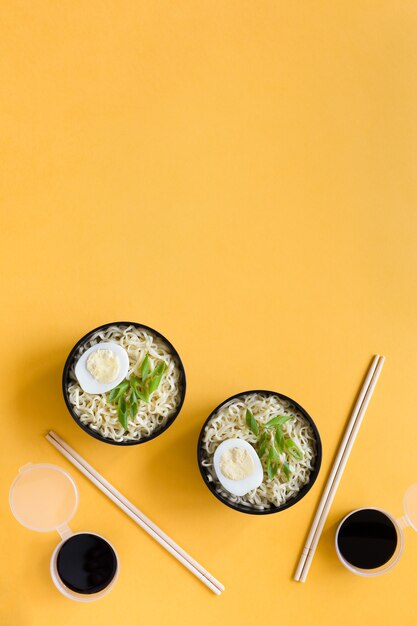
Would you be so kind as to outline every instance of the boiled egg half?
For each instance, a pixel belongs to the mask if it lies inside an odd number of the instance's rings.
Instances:
[[[215,451],[213,461],[216,474],[220,482],[225,489],[234,495],[238,496],[242,496],[255,489],[263,482],[263,467],[256,451],[252,445],[243,439],[237,438],[232,438],[222,442]]]
[[[102,342],[93,346],[84,352],[78,360],[75,367],[75,375],[81,387],[85,392],[93,394],[100,394],[108,392],[125,379],[129,369],[129,358],[127,352],[121,345],[114,342]]]

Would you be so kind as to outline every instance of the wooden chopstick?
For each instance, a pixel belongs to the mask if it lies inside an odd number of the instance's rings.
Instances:
[[[86,461],[61,438],[53,431],[49,431],[46,436],[47,440],[80,471],[110,499],[163,547],[169,552],[212,591],[218,595],[224,590],[224,586],[210,574],[196,561],[189,555],[128,500],[105,479]]]
[[[323,515],[323,511],[330,494],[334,480],[348,442],[353,430],[357,418],[378,363],[380,356],[376,355],[372,362],[354,407],[347,426],[330,474],[325,487],[320,501],[303,551],[294,578],[299,581],[304,567],[306,559],[311,550],[311,546],[317,531],[317,525],[320,519]]]
[[[385,357],[376,355],[372,362],[345,431],[343,438],[316,512],[306,543],[300,558],[294,578],[297,582],[305,582],[331,505],[335,495],[342,475],[368,405],[371,398],[384,363]]]

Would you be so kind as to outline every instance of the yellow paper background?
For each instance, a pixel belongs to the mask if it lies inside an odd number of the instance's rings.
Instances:
[[[28,626],[112,624],[247,625],[261,622],[294,625],[370,624],[410,626],[415,623],[416,535],[407,529],[405,553],[394,572],[369,581],[350,574],[338,563],[333,546],[335,524],[349,509],[375,505],[401,517],[403,491],[416,479],[416,311],[417,6],[412,1],[285,1],[26,2],[5,0],[0,7],[2,319],[0,373],[2,395],[0,623],[4,626]],[[233,393],[250,388],[273,388],[297,399],[314,417],[323,440],[323,466],[318,482],[304,500],[284,513],[263,518],[241,515],[220,504],[202,484],[194,453],[201,424],[214,406]],[[86,436],[69,417],[61,397],[60,376],[67,353],[80,336],[98,324],[128,318],[157,328],[173,342],[183,358],[188,378],[187,400],[177,422],[158,440],[129,450],[105,445]],[[120,581],[109,596],[88,606],[69,601],[54,589],[47,567],[59,535],[30,532],[19,525],[9,513],[6,493],[20,466],[30,461],[56,463],[69,470],[79,486],[80,504],[71,528],[99,532],[115,544],[121,560]],[[386,354],[387,362],[346,469],[306,584],[292,582],[292,575],[330,464],[366,368],[375,352]],[[217,598],[127,518],[50,447],[42,435],[53,427],[117,487],[227,586],[223,597]]]

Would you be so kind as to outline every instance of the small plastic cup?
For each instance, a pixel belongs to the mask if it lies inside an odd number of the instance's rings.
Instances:
[[[111,590],[117,580],[119,569],[119,561],[113,546],[104,538],[94,533],[72,533],[68,524],[75,514],[78,503],[78,493],[75,483],[69,474],[60,467],[50,464],[28,464],[21,468],[10,489],[9,502],[13,514],[20,524],[31,530],[39,532],[57,531],[62,539],[53,552],[50,563],[50,571],[53,582],[59,591],[68,598],[81,602],[88,602],[101,598]],[[78,592],[66,585],[59,574],[58,561],[61,549],[68,541],[72,541],[81,534],[94,539],[98,544],[103,546],[113,560],[113,565],[108,583],[97,592]]]
[[[381,509],[370,507],[365,507],[352,511],[343,518],[338,526],[335,537],[335,546],[338,557],[342,564],[351,572],[358,575],[366,577],[372,577],[387,573],[397,564],[404,550],[404,534],[403,529],[410,525],[417,532],[417,482],[408,488],[404,495],[404,516],[398,519],[394,518],[391,514]],[[346,524],[351,521],[352,516],[359,518],[361,513],[367,511],[378,513],[381,520],[385,518],[386,524],[395,530],[397,539],[395,548],[389,557],[376,567],[361,567],[356,564],[349,561],[340,548],[340,543],[339,539],[342,531]],[[368,538],[372,541],[372,535]]]

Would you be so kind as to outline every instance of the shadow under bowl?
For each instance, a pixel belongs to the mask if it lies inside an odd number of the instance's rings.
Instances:
[[[304,408],[291,398],[275,391],[263,390],[251,390],[238,393],[226,399],[215,408],[204,423],[200,432],[197,447],[197,456],[200,473],[205,483],[211,492],[220,502],[233,509],[242,513],[257,515],[266,515],[280,512],[293,506],[303,498],[312,487],[318,476],[320,469],[322,457],[322,447],[320,435],[313,420]],[[272,504],[266,509],[257,509],[249,505],[247,506],[234,502],[216,490],[216,483],[209,479],[210,474],[207,469],[202,465],[203,455],[203,439],[206,427],[210,421],[220,408],[231,401],[241,399],[242,397],[251,394],[257,394],[274,395],[287,402],[299,412],[305,419],[311,427],[314,434],[316,447],[316,454],[314,468],[310,474],[309,481],[301,488],[297,494],[278,507]]]
[[[142,324],[134,322],[121,321],[104,324],[90,331],[79,340],[72,349],[67,358],[64,368],[62,378],[62,389],[65,403],[70,414],[79,427],[92,437],[107,444],[122,446],[129,446],[141,444],[149,441],[157,437],[167,430],[173,423],[177,417],[182,407],[185,398],[186,388],[186,379],[184,367],[180,357],[173,345],[160,333],[152,328]],[[70,373],[79,357],[81,356],[84,347],[97,332],[104,331],[113,326],[122,327],[132,326],[139,330],[144,330],[163,341],[169,350],[175,360],[180,372],[181,384],[181,394],[180,401],[177,407],[166,423],[160,428],[151,433],[149,436],[136,440],[117,441],[103,436],[98,432],[89,428],[89,426],[82,423],[79,416],[69,398],[68,388],[71,381],[70,377]]]

